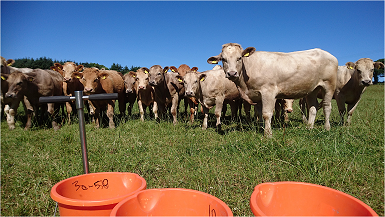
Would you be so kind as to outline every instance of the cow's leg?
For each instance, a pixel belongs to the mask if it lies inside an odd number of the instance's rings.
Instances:
[[[109,128],[113,129],[115,128],[115,124],[113,119],[114,115],[114,108],[115,100],[112,101],[112,102],[108,104],[107,109],[107,116],[109,119]]]
[[[124,95],[122,96],[120,96],[118,100],[119,112],[119,119],[123,118],[125,116],[126,104],[125,98]]]
[[[314,91],[307,96],[306,97],[306,101],[308,108],[308,119],[307,126],[310,130],[311,129],[314,127],[314,124],[316,116],[318,106],[317,95],[318,90],[316,91]]]
[[[202,128],[203,130],[207,129],[208,121],[208,117],[209,109],[204,106],[201,104],[201,108],[203,109],[204,116],[203,125],[202,123]]]
[[[245,112],[247,121],[250,122],[251,120],[250,109],[251,111],[251,103],[250,105],[247,101],[243,100],[241,101],[243,101],[243,105]],[[242,107],[242,104],[239,106]]]
[[[140,114],[140,118],[143,123],[144,121],[144,113],[143,104],[141,100],[136,101],[138,102],[138,105]]]
[[[34,113],[37,118],[37,115],[38,107],[33,107],[27,98],[24,96],[22,103],[23,103],[25,114],[27,118],[27,122],[25,127],[24,130],[29,130],[31,128],[32,124],[32,117]],[[16,108],[17,110],[17,107]]]
[[[342,96],[338,95],[335,97],[337,104],[340,116],[340,125],[343,125],[344,123],[344,117],[346,112],[345,103],[345,98]]]
[[[326,92],[322,101],[323,113],[324,113],[325,121],[325,128],[326,130],[330,130],[331,126],[330,125],[330,116],[332,108],[331,101],[333,97],[334,91],[334,89],[329,90],[331,91],[326,91]]]
[[[231,101],[229,102],[231,111],[231,119],[234,120],[237,118],[238,108],[240,107],[241,109],[242,105],[241,102],[240,104],[238,100],[235,101]]]
[[[262,114],[264,122],[265,129],[264,130],[264,136],[267,137],[272,137],[271,121],[273,114],[273,113],[275,106],[275,101],[276,101],[275,97],[272,93],[262,94]]]
[[[196,107],[194,102],[190,99],[189,98],[185,98],[185,101],[188,101],[188,103],[190,107],[190,122],[193,123],[194,121],[194,116],[196,111]]]
[[[306,102],[306,98],[302,98],[299,100],[299,104],[302,114],[302,119],[304,124],[307,124],[307,114],[308,114]]]
[[[9,130],[11,130],[15,129],[15,118],[18,106],[20,102],[19,100],[15,100],[18,102],[12,102],[12,104],[10,105],[6,104],[4,110],[5,113],[7,117],[6,117]]]
[[[48,103],[47,106],[48,106],[47,109],[48,113],[49,113],[52,120],[52,127],[55,131],[59,129],[60,129],[60,127],[57,122],[56,120],[57,116],[57,112],[59,108],[58,104],[55,105],[55,103]]]
[[[71,123],[71,120],[72,106],[70,102],[66,102],[66,106],[67,116],[68,125],[72,124]]]
[[[177,123],[177,114],[178,104],[179,100],[177,96],[174,96],[172,100],[171,113],[173,117],[173,124],[176,125]]]
[[[347,105],[347,120],[346,124],[348,127],[351,123],[351,121],[352,115],[358,104],[360,100],[359,99],[356,103],[350,104]]]
[[[101,114],[100,110],[101,111],[99,107],[94,107],[93,114],[94,118],[93,120],[95,124],[95,128],[99,128],[100,126],[100,115],[101,117],[100,112]]]
[[[257,120],[255,121],[260,122],[264,121],[263,120],[262,113],[262,102],[260,101],[261,102],[257,102],[254,106],[254,116]]]
[[[274,121],[277,122],[281,120],[282,106],[283,106],[282,103],[282,99],[276,99],[275,106],[275,110]]]
[[[158,104],[155,100],[153,104],[153,108],[154,118],[155,120],[158,119]]]
[[[221,119],[220,121],[222,111],[223,109],[223,105],[225,104],[223,99],[218,99],[217,97],[215,108],[216,124],[217,129],[220,130],[221,130]]]

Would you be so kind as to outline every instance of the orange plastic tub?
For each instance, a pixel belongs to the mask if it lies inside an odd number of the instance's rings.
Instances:
[[[343,192],[319,185],[297,182],[276,182],[274,183],[264,183],[256,186],[250,198],[250,206],[252,211],[255,216],[378,216],[370,207],[361,201]]]
[[[166,188],[164,189],[148,189],[135,194],[117,204],[111,213],[111,216],[233,216],[233,215],[230,209],[224,202],[209,194],[195,190],[176,188]]]
[[[109,216],[113,208],[121,201],[127,197],[132,195],[142,190],[146,189],[146,181],[138,175],[134,173],[108,172],[101,173],[90,173],[69,178],[59,182],[52,187],[51,192],[51,198],[58,202],[60,216]]]

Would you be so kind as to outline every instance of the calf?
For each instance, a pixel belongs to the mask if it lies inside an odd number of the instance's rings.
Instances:
[[[220,130],[221,126],[221,122],[220,120],[222,109],[224,104],[229,103],[231,107],[233,117],[236,116],[237,110],[237,105],[236,101],[240,96],[237,88],[235,84],[229,80],[225,78],[224,72],[222,68],[210,70],[200,73],[196,73],[195,71],[191,71],[187,72],[185,76],[176,76],[183,81],[185,88],[185,95],[189,97],[193,97],[197,98],[203,107],[204,118],[202,126],[202,129],[206,129],[209,109],[215,106],[215,113],[217,120],[216,125]]]
[[[124,74],[123,78],[125,86],[125,101],[128,105],[127,110],[128,115],[131,116],[132,112],[132,108],[137,98],[136,81],[136,73],[132,71],[131,71],[128,73]]]
[[[190,106],[190,120],[192,124],[194,121],[194,115],[196,115],[196,111],[198,106],[198,101],[197,99],[193,97],[189,97],[183,96],[184,101],[185,111],[187,114],[187,106]],[[197,67],[193,67],[192,69],[187,65],[185,64],[179,65],[178,70],[175,66],[171,66],[170,69],[172,72],[177,73],[181,76],[183,77],[187,72],[192,70],[193,71],[197,72],[198,68]]]
[[[155,65],[150,68],[151,69],[143,68],[149,72],[149,81],[150,85],[154,87],[155,97],[153,112],[156,113],[162,114],[165,112],[166,108],[171,106],[171,113],[173,117],[173,124],[176,125],[177,123],[177,109],[181,98],[184,94],[184,86],[178,81],[176,73],[167,73],[169,67],[162,68],[160,65]]]
[[[83,72],[74,72],[72,77],[79,77],[80,81],[84,87],[84,94],[86,95],[106,93],[118,93],[118,98],[120,115],[125,114],[125,101],[124,82],[121,74],[116,71],[110,70],[100,70],[96,68],[85,68]],[[95,127],[99,129],[100,123],[100,115],[101,111],[107,110],[107,116],[109,119],[109,128],[115,128],[115,124],[113,119],[114,113],[115,100],[95,100],[91,101],[93,106],[95,107]]]
[[[380,62],[375,62],[368,58],[360,58],[356,63],[349,62],[344,66],[339,66],[338,69],[337,85],[334,94],[337,104],[341,118],[341,123],[344,123],[344,118],[346,111],[345,104],[347,104],[347,120],[346,124],[349,125],[351,122],[352,115],[358,104],[360,100],[362,95],[367,87],[372,84],[373,73],[375,68],[377,69],[384,68],[384,64]]]
[[[74,72],[78,72],[82,70],[83,70],[83,65],[76,65],[75,63],[71,62],[66,62],[63,66],[59,63],[55,63],[54,66],[51,66],[51,69],[60,73],[63,77],[63,92],[65,96],[74,96],[74,92],[77,91],[82,91],[84,88],[83,84],[79,81],[79,78],[72,76]],[[71,125],[71,114],[73,110],[74,102],[70,101],[71,102],[66,102],[67,120],[69,125],[70,123]]]
[[[141,68],[136,72],[130,72],[129,75],[130,76],[136,79],[135,85],[135,89],[137,96],[138,106],[139,108],[141,121],[144,121],[144,115],[147,107],[153,106],[154,102],[154,91],[153,86],[149,85],[149,81],[148,70],[145,69],[147,68]],[[155,116],[155,120],[158,116],[157,111],[153,111]]]
[[[35,117],[38,110],[39,105],[39,97],[46,96],[58,96],[62,95],[62,85],[63,79],[61,75],[57,72],[50,70],[35,69],[31,72],[27,73],[23,73],[19,71],[15,71],[10,74],[1,74],[2,77],[6,78],[9,87],[5,94],[5,98],[12,100],[9,110],[6,110],[10,117],[7,121],[10,129],[15,129],[15,124],[14,117],[16,114],[20,101],[24,100],[27,119],[25,130],[28,130],[32,124],[31,120],[33,110],[35,113]],[[60,104],[48,103],[48,111],[52,118],[52,127],[56,130],[60,128],[56,121],[57,113]]]
[[[308,122],[309,128],[313,128],[317,110],[317,94],[320,89],[324,94],[323,104],[325,119],[325,129],[330,130],[330,125],[329,118],[331,110],[331,101],[336,86],[338,62],[336,58],[329,53],[320,49],[316,49],[287,53],[258,51],[253,47],[246,48],[244,51],[240,44],[232,43],[222,45],[222,51],[219,55],[208,58],[207,62],[211,64],[216,64],[221,60],[227,78],[234,82],[237,86],[242,98],[251,104],[262,101],[262,114],[265,125],[264,134],[268,137],[272,137],[271,121],[275,105],[276,98],[281,98],[298,99],[306,96],[310,109],[309,121]]]

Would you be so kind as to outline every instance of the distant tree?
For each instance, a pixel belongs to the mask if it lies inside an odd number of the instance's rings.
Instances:
[[[379,82],[379,77],[384,77],[384,69],[376,69],[374,70],[373,79],[374,79],[373,83],[376,84]],[[374,62],[380,62],[384,63],[384,58],[382,59],[380,59]]]
[[[117,64],[113,63],[110,68],[110,70],[114,70],[119,72],[123,71],[123,67],[119,64]]]

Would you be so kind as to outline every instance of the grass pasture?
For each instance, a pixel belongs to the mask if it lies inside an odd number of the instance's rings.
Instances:
[[[193,124],[189,124],[186,118],[178,117],[179,122],[177,126],[173,125],[171,120],[156,122],[148,117],[144,123],[138,119],[138,108],[135,104],[133,118],[119,122],[116,129],[112,130],[107,128],[96,129],[88,122],[86,126],[86,132],[90,172],[131,172],[139,174],[147,181],[147,188],[185,188],[203,191],[219,198],[229,206],[235,216],[249,216],[253,215],[249,207],[249,200],[255,185],[264,182],[289,181],[308,182],[334,188],[358,198],[374,209],[380,216],[384,216],[384,85],[374,85],[367,89],[353,116],[352,126],[339,126],[339,114],[334,100],[331,118],[331,131],[325,131],[323,127],[323,113],[318,112],[314,130],[308,130],[302,122],[297,99],[295,102],[294,113],[290,115],[290,122],[285,125],[273,124],[273,138],[267,139],[263,137],[263,129],[255,123],[247,123],[243,118],[233,123],[226,116],[220,133],[215,128],[215,119],[212,114],[207,131],[201,131],[202,119],[200,115]],[[55,205],[49,194],[53,185],[60,181],[83,173],[78,123],[76,118],[71,125],[65,125],[58,131],[45,127],[34,127],[29,131],[24,131],[20,120],[14,130],[9,132],[6,121],[2,118],[1,125],[1,216],[42,216],[54,215]],[[181,105],[180,111],[185,111]]]

